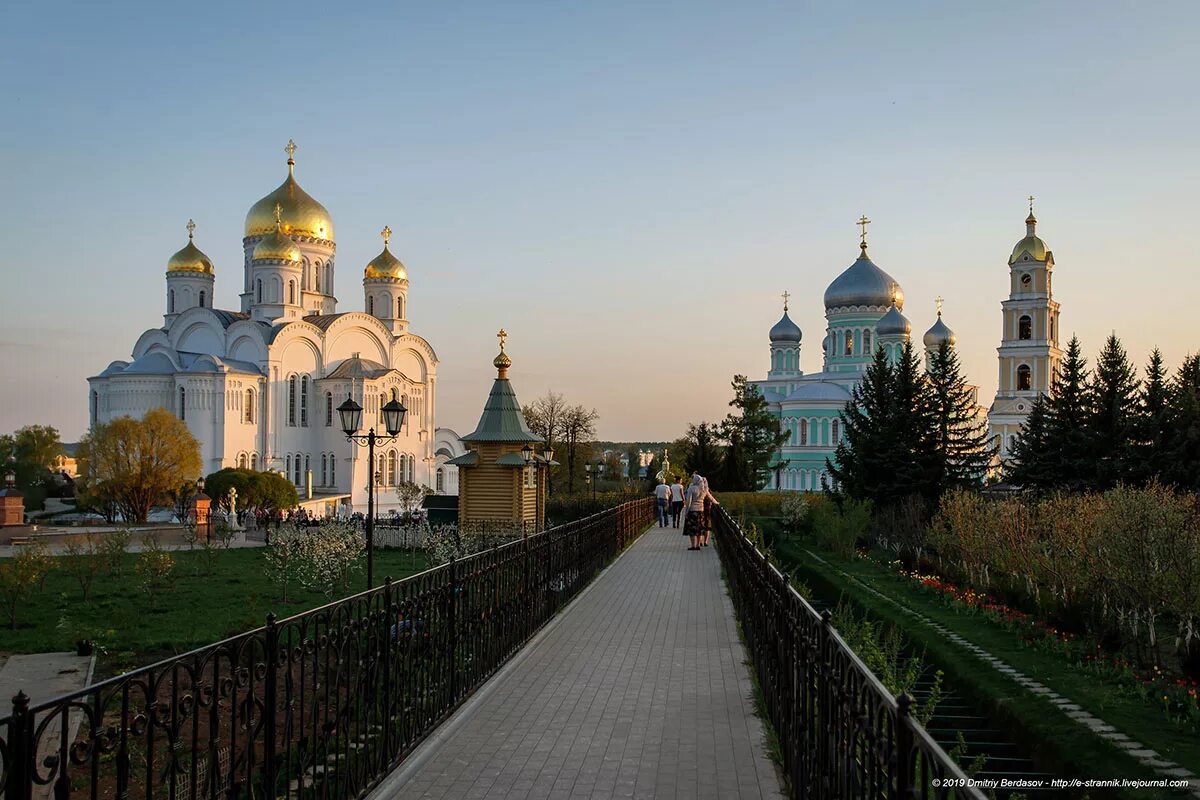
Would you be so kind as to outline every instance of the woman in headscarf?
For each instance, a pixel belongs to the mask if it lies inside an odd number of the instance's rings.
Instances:
[[[686,515],[684,523],[683,535],[688,536],[690,541],[689,550],[701,550],[701,540],[707,538],[709,504],[720,505],[708,490],[707,482],[698,473],[692,475],[692,480],[685,494],[684,504]]]

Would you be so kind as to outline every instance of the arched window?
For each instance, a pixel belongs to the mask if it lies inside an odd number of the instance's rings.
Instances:
[[[853,332],[847,329],[844,333],[844,355],[848,356],[853,355]]]
[[[445,492],[445,474],[443,468],[439,467],[436,472],[436,480],[435,482],[436,490],[439,494]]]
[[[296,304],[296,285],[294,280],[289,280],[288,285],[288,291],[289,289],[288,298],[289,298],[288,302],[293,305]]]
[[[397,318],[402,319],[404,318],[404,300],[402,296],[397,299]]]
[[[1018,338],[1022,340],[1030,340],[1032,337],[1032,321],[1030,316],[1026,315],[1022,315],[1019,319],[1018,328]]]
[[[411,483],[415,483],[415,456],[410,454],[407,460],[407,481]]]
[[[262,303],[263,299],[263,287],[262,280],[258,279],[256,282],[256,302]]]
[[[396,453],[394,450],[389,452],[387,458],[387,485],[396,485]]]
[[[840,424],[838,419],[833,420],[831,429],[832,433],[832,438],[831,440],[833,445],[837,445],[840,440]]]
[[[808,420],[801,420],[800,424],[799,445],[808,445]]]
[[[1048,337],[1051,342],[1055,341],[1054,340],[1054,318],[1052,314],[1048,321]]]
[[[308,476],[310,470],[310,456],[306,454],[304,457],[304,473],[303,478],[307,486]]]
[[[206,293],[202,289],[199,293],[199,307],[203,308],[205,305]]]
[[[321,485],[323,486],[327,485],[328,472],[327,469],[327,458],[324,452],[321,456]]]
[[[245,423],[250,424],[254,423],[255,413],[255,393],[253,389],[246,389],[244,401],[245,405],[243,417]]]
[[[399,399],[405,409],[411,410],[412,407],[409,401],[409,396],[404,395]],[[404,417],[403,428],[406,433],[409,429],[409,425],[412,414],[406,413]]]
[[[303,375],[301,379],[300,406],[300,424],[303,428],[308,426],[308,408],[309,380],[307,375]]]
[[[315,292],[320,292],[321,288],[321,282],[320,275],[321,271],[320,262],[317,263],[313,272],[313,288]]]
[[[246,453],[238,453],[236,465],[238,469],[246,469],[248,463]]]
[[[250,469],[257,471],[258,467],[258,457],[256,452],[250,454]]]
[[[370,295],[367,299],[367,313],[374,316],[374,296]]]
[[[288,426],[296,426],[296,375],[291,375],[288,380]]]
[[[291,463],[292,465],[292,459],[290,454],[287,454],[285,462],[285,477],[291,474],[292,470]]]
[[[332,453],[329,458],[329,486],[336,486],[336,462],[335,457]]]
[[[186,420],[186,388],[181,386],[179,389],[179,420]]]
[[[377,461],[376,472],[374,477],[376,485],[381,485],[386,474],[386,462],[384,454],[379,454]]]
[[[91,421],[93,425],[98,421],[98,393],[94,390],[91,394]]]
[[[864,330],[862,334],[862,353],[865,355],[871,355],[871,332],[868,330]]]
[[[293,461],[294,475],[294,484],[298,487],[302,485],[302,474],[301,470],[302,466],[300,453],[296,455]]]
[[[174,289],[169,290],[168,303],[168,313],[174,313],[175,307],[175,294]]]
[[[325,427],[332,427],[333,417],[333,396],[331,392],[327,392],[325,398]]]
[[[1031,389],[1031,371],[1029,365],[1021,364],[1017,370],[1017,390],[1027,390]]]

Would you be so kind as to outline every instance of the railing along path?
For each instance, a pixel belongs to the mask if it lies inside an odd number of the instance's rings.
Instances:
[[[968,777],[912,716],[912,698],[905,694],[896,699],[844,641],[831,624],[829,612],[818,614],[773,564],[757,549],[723,508],[714,506],[713,524],[733,603],[780,748],[793,798],[961,798],[984,799],[979,789],[968,787]]]
[[[27,800],[52,793],[55,798],[192,800],[202,798],[349,798],[363,796],[605,566],[643,531],[653,518],[653,498],[627,503],[282,620],[268,616],[266,626],[33,706],[23,694],[14,698],[11,716],[0,720],[0,794],[7,800]],[[70,736],[70,719],[78,719],[78,734]]]

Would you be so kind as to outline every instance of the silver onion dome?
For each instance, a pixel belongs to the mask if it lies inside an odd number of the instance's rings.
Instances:
[[[790,318],[786,310],[785,310],[781,319],[770,329],[769,338],[772,343],[799,343],[802,338],[802,331]]]
[[[894,303],[876,325],[876,332],[878,336],[901,335],[908,335],[911,331],[911,324]]]
[[[870,260],[863,245],[859,258],[836,278],[825,291],[824,302],[827,311],[836,308],[851,306],[863,306],[886,307],[894,303],[899,309],[903,309],[904,295],[898,283],[887,273]]]
[[[948,342],[952,347],[956,341],[956,337],[954,333],[943,321],[940,312],[935,323],[923,336],[923,343],[926,348],[933,349],[938,348],[943,341]]]

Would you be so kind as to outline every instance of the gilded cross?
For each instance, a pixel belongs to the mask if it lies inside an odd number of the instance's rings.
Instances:
[[[389,226],[386,226],[381,230],[380,235],[384,238],[385,248],[388,245],[392,231]]]
[[[194,231],[196,226],[193,220],[189,219],[186,227],[188,231],[189,239],[190,241],[193,237]]]
[[[504,352],[505,342],[508,335],[504,329],[501,329],[497,335],[500,341],[501,352]]]
[[[784,301],[784,311],[787,312],[788,308],[788,301],[790,297],[790,292],[786,291],[781,295]]]
[[[863,214],[857,224],[861,227],[860,240],[860,246],[865,248],[867,243],[866,240],[867,238],[866,227],[872,222]]]
[[[1029,209],[1031,216],[1033,213],[1033,205],[1035,199],[1033,195],[1028,196],[1029,205]]]
[[[940,295],[935,298],[935,300],[937,311],[938,316],[940,317],[942,313],[942,308],[944,300]]]
[[[294,154],[298,148],[293,139],[289,139],[288,143],[284,149],[288,156],[289,163],[290,162],[294,161]]]
[[[281,204],[277,202],[274,209],[275,213],[275,217],[277,224],[281,224],[282,212],[282,208]]]

